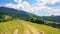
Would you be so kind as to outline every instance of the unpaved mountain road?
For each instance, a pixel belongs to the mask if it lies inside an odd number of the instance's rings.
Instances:
[[[14,32],[14,34],[18,34],[18,30],[19,31],[17,28]]]
[[[38,29],[33,26],[29,25],[30,24],[24,23],[22,21],[22,23],[24,26],[25,27],[24,30],[23,34],[46,34],[44,32]]]
[[[23,30],[22,34],[45,34],[45,32],[29,24],[25,22],[20,21],[16,23],[18,24],[16,25],[23,25],[22,28],[23,26]],[[19,27],[13,31],[13,34],[21,34],[21,30],[20,32],[21,29],[19,29],[20,26],[16,26]],[[7,34],[5,33],[9,31],[7,27],[7,30],[6,30],[1,33],[0,34]],[[9,32],[9,34],[10,34],[10,33]]]

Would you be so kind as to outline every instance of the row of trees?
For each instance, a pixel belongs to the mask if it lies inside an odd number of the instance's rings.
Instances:
[[[60,30],[60,24],[56,24],[57,22],[56,23],[51,21],[45,20],[42,19],[42,18],[38,18],[32,17],[34,18],[28,19],[26,20],[34,23],[42,24],[50,26],[57,28],[59,28]]]
[[[4,22],[7,21],[12,20],[12,17],[6,14],[0,14],[0,22]]]
[[[44,24],[44,20],[42,18],[38,18],[32,17],[34,18],[28,19],[26,20],[28,21],[40,24]]]

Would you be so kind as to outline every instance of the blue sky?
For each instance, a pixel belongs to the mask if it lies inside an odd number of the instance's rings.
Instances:
[[[56,15],[60,15],[60,0],[0,0],[0,6],[2,6],[12,8],[20,10],[23,10],[27,12],[33,13],[40,16],[45,16]]]

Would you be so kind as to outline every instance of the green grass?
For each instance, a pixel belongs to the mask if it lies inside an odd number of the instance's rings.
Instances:
[[[7,32],[6,33],[7,34],[13,34],[14,30],[19,28],[20,30],[18,31],[22,32],[23,30],[22,25],[21,24],[17,24],[17,22],[20,20],[15,20],[11,21],[5,22],[0,23],[0,34],[3,32]],[[18,26],[19,26],[19,27],[18,28]],[[5,33],[4,33],[4,34],[5,34]]]
[[[36,27],[39,29],[45,32],[46,34],[60,34],[60,29],[54,28],[50,26],[44,25],[43,24],[36,24],[36,23],[28,23],[29,24]],[[27,23],[27,22],[26,22]]]
[[[23,34],[21,33],[25,30],[23,28],[25,27],[19,22],[24,22],[33,26],[34,26],[43,31],[47,34],[60,34],[60,29],[58,29],[48,26],[40,24],[33,23],[21,20],[15,20],[11,21],[5,22],[0,23],[0,34],[3,32],[6,32],[2,34],[13,34],[13,33],[15,29],[19,29],[19,34]],[[19,24],[18,25],[18,23],[19,23]]]

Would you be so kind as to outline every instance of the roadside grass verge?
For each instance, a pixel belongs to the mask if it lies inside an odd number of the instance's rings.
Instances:
[[[53,27],[41,24],[39,24],[28,22],[27,21],[25,22],[33,26],[34,26],[39,29],[41,30],[47,34],[60,34],[60,29],[54,28]]]
[[[17,22],[21,23],[20,22],[19,20],[14,20],[12,21],[4,22],[0,23],[0,34],[13,34],[16,29],[19,29],[19,33],[21,34],[21,33],[23,30],[22,26],[23,27],[22,25],[17,23]]]
[[[18,34],[22,34],[24,30],[24,26],[20,23],[22,22],[26,23],[37,28],[41,30],[47,34],[60,34],[60,29],[54,28],[53,27],[41,24],[38,24],[26,21],[22,20],[11,20],[13,21],[4,22],[0,23],[0,34],[13,34],[16,29],[19,29]]]

